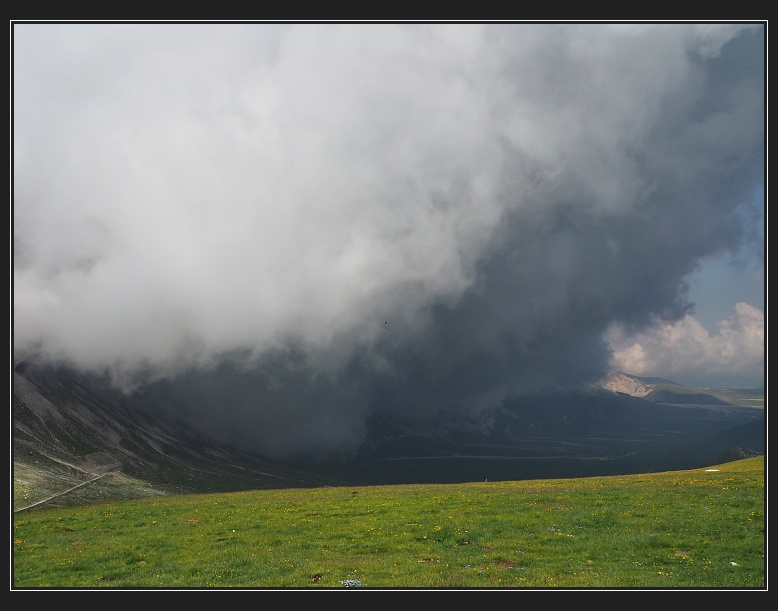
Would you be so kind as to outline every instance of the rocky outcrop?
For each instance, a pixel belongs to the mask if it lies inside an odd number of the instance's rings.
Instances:
[[[635,397],[643,398],[652,393],[654,389],[654,385],[643,382],[635,377],[629,376],[621,372],[613,371],[599,384],[604,388],[613,392],[626,394]]]

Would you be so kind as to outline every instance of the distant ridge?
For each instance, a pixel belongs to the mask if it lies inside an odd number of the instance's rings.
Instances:
[[[612,371],[597,385],[609,391],[647,399],[655,403],[689,405],[740,405],[752,407],[763,407],[763,389],[722,389],[688,387],[671,380],[658,377],[649,377],[637,376],[618,371]]]
[[[651,377],[633,376],[629,376],[637,380],[639,380],[647,384],[667,384],[671,385],[682,386],[678,383],[673,381],[658,377]],[[627,373],[622,375],[628,375]]]

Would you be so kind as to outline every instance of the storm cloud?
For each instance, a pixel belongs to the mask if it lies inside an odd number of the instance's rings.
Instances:
[[[13,350],[15,360],[36,359],[106,376],[142,408],[165,410],[246,448],[277,457],[346,455],[359,445],[368,416],[385,413],[424,418],[446,410],[487,410],[516,393],[592,383],[603,377],[630,336],[664,325],[682,324],[693,312],[686,281],[704,260],[739,248],[752,237],[740,209],[764,183],[764,26],[736,24],[16,24],[13,29]],[[614,346],[614,328],[620,328],[622,345]]]

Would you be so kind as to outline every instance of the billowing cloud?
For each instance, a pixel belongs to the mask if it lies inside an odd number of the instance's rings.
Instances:
[[[613,328],[609,334],[609,344],[613,351],[613,366],[617,369],[635,374],[665,377],[678,381],[690,380],[690,384],[705,384],[699,380],[720,379],[723,384],[731,380],[742,379],[750,381],[754,387],[764,383],[765,352],[764,312],[743,302],[736,304],[734,311],[727,319],[720,322],[716,332],[711,334],[691,314],[673,322],[658,321],[655,325],[632,337],[624,337],[623,329]]]
[[[656,320],[679,321],[692,310],[683,283],[703,258],[738,249],[749,234],[737,210],[764,182],[764,30],[763,26],[650,24],[15,24],[14,32],[14,280],[14,358],[61,362],[112,378],[144,406],[173,411],[247,447],[283,456],[289,447],[316,455],[358,444],[367,415],[384,411],[412,415],[496,406],[507,394],[597,380],[610,365],[610,349],[603,335],[615,322],[636,333]]]

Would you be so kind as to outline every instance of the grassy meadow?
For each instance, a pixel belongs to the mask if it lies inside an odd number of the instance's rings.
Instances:
[[[643,588],[764,589],[766,568],[764,456],[693,470],[622,476],[449,484],[268,490],[200,495],[182,495],[17,512],[13,518],[13,589],[59,589],[362,588],[366,589],[509,588]]]

